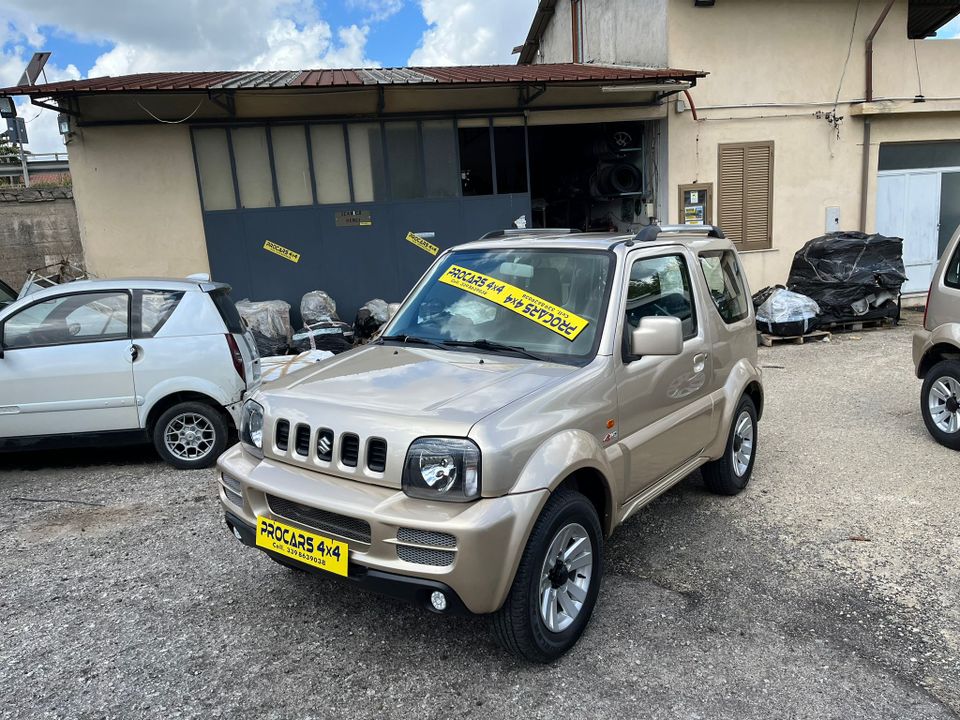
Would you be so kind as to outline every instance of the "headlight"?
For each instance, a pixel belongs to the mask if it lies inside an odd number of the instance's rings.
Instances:
[[[480,496],[480,450],[471,440],[448,438],[422,438],[413,442],[408,451],[402,478],[402,489],[409,497],[456,502],[468,502]]]
[[[263,406],[252,400],[247,400],[242,408],[241,415],[240,440],[246,450],[257,457],[263,458],[262,450],[264,417]]]

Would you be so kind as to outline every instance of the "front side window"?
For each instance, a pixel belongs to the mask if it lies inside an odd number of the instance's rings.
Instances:
[[[124,292],[103,292],[62,296],[31,305],[7,320],[3,327],[3,345],[5,349],[12,349],[83,342],[93,342],[129,338],[129,295]]]
[[[723,320],[728,324],[742,320],[748,316],[749,312],[748,300],[739,264],[732,250],[704,253],[700,258],[700,262],[712,300]]]
[[[596,353],[608,298],[614,257],[606,251],[499,249],[455,252],[444,256],[384,333],[385,337],[409,336],[443,344],[451,349],[475,349],[486,343],[508,345],[560,362],[586,362]]]
[[[684,339],[689,339],[697,335],[697,320],[689,273],[684,257],[677,255],[638,259],[632,264],[629,278],[626,311],[627,332],[638,327],[643,317],[676,317],[681,320]]]

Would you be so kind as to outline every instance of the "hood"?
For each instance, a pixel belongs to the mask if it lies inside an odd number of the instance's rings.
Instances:
[[[323,466],[324,472],[398,487],[403,459],[411,441],[424,436],[465,437],[476,422],[517,399],[555,382],[579,369],[568,365],[479,353],[404,347],[396,345],[368,345],[263,386],[258,399],[266,408],[268,434],[278,419],[286,419],[292,428],[301,423],[313,429],[330,427],[338,438],[344,432],[356,434],[363,449],[370,438],[384,439],[390,448],[386,470],[376,478],[363,470],[361,461],[356,468],[346,468],[336,462]],[[277,459],[300,464],[295,454],[264,451]],[[307,457],[303,463],[314,467],[317,462]]]

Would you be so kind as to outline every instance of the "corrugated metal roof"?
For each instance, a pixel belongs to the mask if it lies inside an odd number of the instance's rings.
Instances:
[[[960,14],[960,3],[956,0],[910,0],[908,19],[908,38],[919,39],[931,36],[944,25]]]
[[[7,95],[53,96],[83,93],[204,91],[219,89],[245,90],[254,89],[305,88],[433,83],[440,84],[475,85],[555,82],[583,83],[661,80],[694,80],[706,75],[701,71],[643,68],[627,66],[564,63],[556,64],[392,68],[301,70],[297,71],[211,72],[186,72],[152,73],[59,82],[2,89],[0,93]]]

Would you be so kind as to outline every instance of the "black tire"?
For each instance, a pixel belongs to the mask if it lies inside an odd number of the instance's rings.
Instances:
[[[713,493],[732,496],[741,492],[750,481],[759,445],[757,415],[755,405],[750,397],[744,396],[740,401],[735,412],[722,458],[704,465],[700,470],[707,489]],[[753,440],[752,450],[745,471],[739,474],[735,467],[734,453],[737,444],[736,429],[738,424],[746,414],[752,424]]]
[[[595,606],[602,579],[603,557],[603,534],[596,510],[590,501],[580,493],[562,489],[552,495],[538,518],[525,548],[512,585],[504,604],[492,617],[493,632],[499,644],[513,655],[533,662],[548,663],[560,657],[576,643],[587,624]],[[539,587],[547,552],[560,531],[572,524],[577,524],[583,528],[592,545],[592,559],[590,579],[581,608],[570,625],[560,632],[552,632],[541,617]]]
[[[158,419],[153,428],[152,439],[155,449],[165,462],[179,469],[200,469],[212,466],[226,448],[229,430],[226,420],[220,410],[202,402],[190,401],[176,404],[165,411]],[[189,457],[189,449],[182,455],[175,454],[167,446],[165,435],[168,428],[175,419],[184,416],[194,416],[203,418],[213,434],[212,441],[203,445],[203,452],[198,451],[196,457]]]
[[[955,383],[954,387],[960,384],[960,361],[954,360],[945,360],[934,365],[927,373],[924,380],[921,393],[921,411],[924,422],[931,436],[940,444],[952,450],[960,450],[960,428],[953,432],[948,432],[938,427],[930,408],[931,392],[937,382],[944,378],[951,378]],[[955,406],[958,398],[955,394],[952,399]]]

